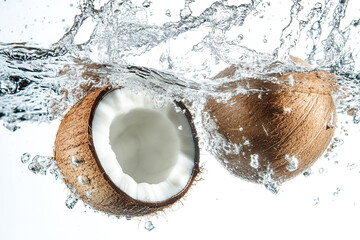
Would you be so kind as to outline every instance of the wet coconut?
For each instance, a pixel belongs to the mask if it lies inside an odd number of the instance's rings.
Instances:
[[[336,112],[332,94],[336,88],[332,85],[336,76],[325,71],[311,71],[309,72],[294,72],[282,74],[273,74],[269,76],[272,80],[252,79],[241,80],[224,85],[218,91],[228,91],[235,95],[225,102],[212,98],[208,99],[204,110],[209,126],[216,126],[209,130],[210,141],[215,141],[218,136],[214,134],[214,129],[228,145],[231,149],[212,143],[216,157],[221,161],[230,172],[237,176],[253,182],[266,183],[269,179],[279,182],[287,180],[301,173],[308,168],[324,153],[334,134],[336,119]],[[237,67],[232,66],[219,73],[214,79],[234,76]],[[246,89],[246,94],[235,94],[236,89]]]
[[[141,216],[157,212],[171,205],[183,197],[193,183],[199,171],[199,152],[197,135],[190,112],[181,102],[170,102],[159,107],[154,104],[152,98],[142,93],[134,93],[124,88],[117,88],[105,87],[96,90],[88,95],[71,108],[60,124],[55,143],[55,159],[61,172],[65,176],[64,182],[74,188],[81,199],[95,209],[114,215]]]

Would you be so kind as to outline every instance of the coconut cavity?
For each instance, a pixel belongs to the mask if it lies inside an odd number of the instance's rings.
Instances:
[[[125,89],[118,89],[106,95],[99,104],[96,109],[92,124],[92,129],[94,146],[100,162],[105,172],[116,186],[134,199],[150,202],[163,201],[178,193],[185,187],[191,176],[194,163],[195,150],[190,127],[181,109],[171,102],[160,107],[155,106],[151,98],[142,94],[135,94]]]
[[[110,87],[104,87],[89,94],[72,107],[61,122],[56,136],[54,157],[67,185],[87,204],[97,210],[115,215],[142,216],[156,212],[168,207],[183,197],[192,185],[199,171],[199,152],[197,134],[190,113],[183,103],[170,101],[156,104],[154,98],[141,93],[135,93],[123,88],[114,89]]]

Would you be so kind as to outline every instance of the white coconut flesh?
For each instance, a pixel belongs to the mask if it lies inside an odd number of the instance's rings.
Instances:
[[[92,123],[92,131],[94,147],[101,165],[105,172],[116,186],[131,197],[137,200],[149,202],[157,202],[167,200],[185,188],[191,176],[194,167],[195,149],[192,133],[188,120],[180,108],[170,101],[166,106],[156,107],[151,97],[124,89],[117,89],[106,95],[97,106]]]

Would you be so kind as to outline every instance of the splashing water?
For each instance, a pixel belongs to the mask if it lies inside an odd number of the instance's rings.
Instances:
[[[202,112],[207,96],[213,96],[224,102],[234,93],[213,91],[224,83],[232,81],[238,78],[263,77],[265,72],[306,71],[290,62],[290,55],[299,56],[318,69],[332,72],[341,77],[336,81],[339,87],[337,113],[351,115],[355,124],[360,123],[360,99],[358,94],[360,83],[360,47],[356,40],[360,38],[360,19],[346,19],[345,15],[353,1],[344,1],[326,0],[317,2],[294,0],[287,2],[288,17],[282,20],[271,18],[279,7],[279,3],[259,0],[246,2],[238,5],[232,5],[226,1],[216,1],[203,8],[194,7],[194,1],[186,1],[182,8],[169,7],[161,11],[158,5],[149,1],[136,2],[111,0],[100,7],[92,0],[80,2],[78,7],[81,13],[76,16],[72,26],[60,40],[46,49],[30,43],[0,43],[0,119],[5,127],[11,131],[15,131],[20,128],[23,121],[45,122],[60,118],[80,98],[93,89],[108,84],[123,86],[135,91],[140,89],[158,97],[157,101],[162,102],[165,97],[186,102],[194,115],[199,134],[204,140],[208,137],[202,125],[207,114]],[[217,141],[210,144],[203,140],[202,145],[205,150],[213,151],[215,145],[225,147],[234,152],[239,152],[242,146],[230,146],[219,136]],[[213,76],[226,67],[234,64],[240,67],[234,77],[212,80]],[[35,173],[46,173],[42,156],[35,156],[28,168]],[[271,182],[269,177],[263,182],[272,192],[277,192],[280,184]],[[91,29],[88,39],[80,41],[79,34],[86,26]],[[297,167],[296,162],[289,160],[289,168],[294,171]],[[79,165],[83,160],[72,159],[72,164]],[[24,163],[28,162],[30,157],[24,155],[22,159]],[[331,147],[337,147],[341,141],[336,140]],[[257,168],[256,157],[252,162],[253,167]]]

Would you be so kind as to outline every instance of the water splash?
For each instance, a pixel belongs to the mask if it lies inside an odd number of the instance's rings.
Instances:
[[[192,1],[186,1],[182,9],[166,8],[161,17],[151,12],[154,4],[149,1],[144,1],[139,4],[128,1],[111,0],[99,7],[91,0],[86,0],[79,4],[80,14],[75,17],[73,25],[62,38],[47,49],[28,43],[0,43],[0,120],[7,129],[14,132],[21,127],[21,123],[26,121],[39,122],[46,122],[61,118],[77,100],[93,89],[109,84],[116,86],[125,86],[134,91],[144,90],[153,95],[159,96],[159,103],[165,98],[180,100],[188,103],[194,114],[196,125],[201,139],[217,139],[211,142],[202,141],[203,149],[213,152],[223,148],[228,153],[241,154],[242,146],[228,144],[223,137],[216,133],[215,123],[211,122],[203,111],[207,97],[212,96],[225,103],[233,95],[245,90],[240,88],[237,92],[224,92],[214,91],[222,84],[245,78],[264,78],[265,73],[293,71],[308,71],[289,62],[290,54],[299,56],[318,69],[329,71],[338,75],[337,84],[339,88],[337,110],[338,114],[348,114],[356,125],[360,122],[360,98],[358,93],[360,85],[360,46],[358,42],[360,35],[360,19],[353,19],[344,26],[344,21],[349,1],[326,0],[317,2],[293,0],[289,9],[288,18],[281,22],[281,31],[277,34],[261,34],[261,46],[270,46],[270,51],[264,52],[251,45],[251,35],[254,23],[262,19],[271,19],[271,9],[276,7],[276,3],[268,4],[262,1],[250,1],[246,4],[231,5],[224,1],[215,1],[199,13],[192,6]],[[46,170],[58,177],[62,177],[55,167],[47,166],[48,162],[42,162],[40,156],[29,163],[29,168],[34,173],[46,174]],[[212,80],[213,76],[229,65],[240,66],[233,77]],[[95,22],[87,40],[77,45],[75,40],[87,21]],[[270,191],[277,193],[281,184],[272,180],[270,175],[265,174],[263,183]],[[335,138],[329,150],[341,147],[341,138]],[[83,159],[69,159],[74,166],[79,166]],[[76,196],[72,196],[67,205],[73,206]],[[25,163],[29,162],[30,157],[23,156],[21,161]],[[203,128],[203,122],[212,132],[208,133]],[[257,165],[254,157],[251,164],[255,169]],[[290,163],[288,170],[298,168]]]

